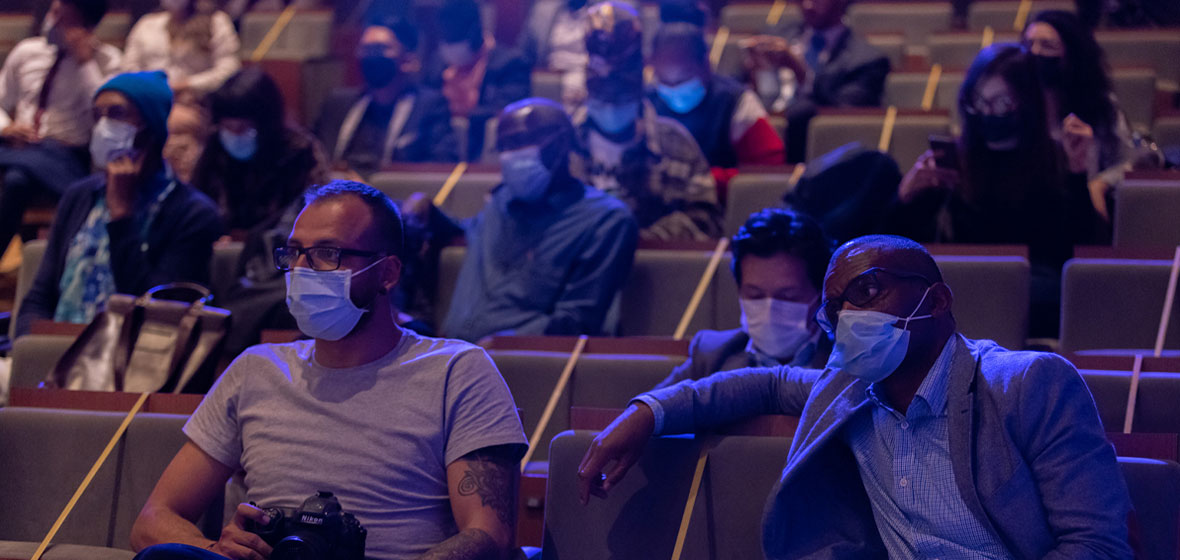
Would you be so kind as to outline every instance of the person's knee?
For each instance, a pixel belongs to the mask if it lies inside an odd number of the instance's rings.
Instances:
[[[173,543],[166,543],[151,546],[140,551],[133,560],[210,560],[225,558],[208,550],[185,544]]]
[[[0,188],[10,191],[17,191],[26,194],[33,185],[33,179],[24,169],[16,166],[12,166],[3,170],[2,177],[0,180]]]

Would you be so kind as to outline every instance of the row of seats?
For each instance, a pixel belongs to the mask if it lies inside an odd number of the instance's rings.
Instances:
[[[1022,348],[1027,334],[1029,265],[1024,257],[940,255],[936,258],[948,283],[956,293],[955,314],[962,330],[970,336],[990,338],[1008,347]],[[672,336],[711,256],[709,251],[638,249],[631,274],[620,295],[620,316],[618,331],[621,336]],[[732,329],[740,326],[737,286],[730,271],[730,256],[725,254],[688,327],[689,335],[702,329]],[[441,257],[436,322],[444,317],[451,304],[450,296],[465,254],[465,247],[445,248]]]
[[[899,6],[897,2],[862,2],[850,6],[848,13],[849,22],[854,28],[906,30],[914,28],[914,38],[950,28],[951,6],[949,2],[907,2]],[[1011,30],[1020,8],[1020,2],[1016,0],[998,0],[972,3],[968,6],[967,27],[973,30],[983,30],[986,26],[997,30]],[[750,3],[732,3],[722,8],[720,14],[720,25],[728,27],[733,33],[759,33],[765,28],[772,11],[776,9],[772,2],[754,2]],[[1046,10],[1058,10],[1075,11],[1075,3],[1070,0],[1033,0],[1030,13]],[[785,3],[779,21],[798,21],[802,19],[800,6],[795,3]],[[894,14],[899,13],[905,16],[883,20],[879,19],[882,13]],[[880,10],[873,5],[880,4]]]
[[[31,558],[36,545],[48,532],[53,522],[125,416],[119,413],[8,407],[0,411],[0,489],[10,507],[0,508],[0,558]],[[44,558],[48,560],[126,560],[131,558],[129,538],[131,526],[163,470],[187,439],[181,430],[187,416],[145,413],[137,416],[62,526]],[[213,537],[220,533],[223,504],[216,503],[199,523],[206,535]]]
[[[1111,73],[1113,91],[1133,128],[1152,131],[1158,135],[1153,126],[1155,120],[1156,78],[1155,71],[1149,68],[1114,68]],[[926,72],[895,72],[887,75],[882,105],[895,106],[901,109],[914,109],[921,108],[926,92],[930,74]],[[947,72],[940,73],[930,108],[947,110],[958,123],[957,105],[958,93],[964,78],[964,72]],[[969,56],[973,57],[978,50],[977,44],[971,47]]]
[[[596,433],[566,431],[553,438],[549,450],[550,467],[546,492],[543,557],[568,560],[625,557],[656,558],[670,556],[702,442],[708,441],[707,469],[691,515],[682,559],[759,558],[762,508],[785,462],[790,438],[729,435],[705,439],[683,436],[654,439],[625,479],[613,489],[609,498],[583,506],[577,502],[577,466]],[[29,556],[124,415],[119,413],[9,407],[0,411],[0,443],[7,453],[0,455],[0,485],[12,506],[0,512],[0,555],[12,558]],[[132,421],[125,435],[57,534],[45,557],[49,560],[126,560],[133,556],[129,549],[129,528],[169,460],[184,443],[182,415],[141,414]],[[1170,461],[1133,458],[1119,458],[1136,511],[1141,559],[1175,559],[1180,521],[1180,465]],[[210,538],[218,533],[225,506],[216,502],[198,524]]]
[[[595,432],[564,432],[551,442],[551,468],[546,497],[543,558],[565,560],[613,558],[665,558],[671,556],[702,443],[700,438],[670,437],[654,439],[625,478],[612,489],[608,500],[593,499],[587,507],[578,503],[576,473],[582,457],[595,436]],[[761,514],[767,497],[780,475],[791,439],[750,436],[726,436],[707,440],[714,446],[707,451],[707,466],[686,535],[682,559],[760,558]],[[1139,528],[1140,544],[1139,559],[1174,560],[1180,553],[1180,467],[1175,462],[1121,457],[1119,463],[1128,485]]]

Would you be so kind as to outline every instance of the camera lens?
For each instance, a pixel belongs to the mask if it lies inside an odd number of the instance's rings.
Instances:
[[[318,560],[330,558],[330,550],[327,542],[320,536],[299,531],[292,534],[282,539],[275,544],[270,560]]]

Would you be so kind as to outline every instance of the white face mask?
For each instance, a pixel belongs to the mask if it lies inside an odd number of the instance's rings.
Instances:
[[[301,332],[313,338],[331,341],[340,340],[351,332],[367,310],[358,308],[351,300],[351,278],[364,272],[382,262],[383,258],[356,272],[347,270],[317,271],[304,267],[296,267],[286,272],[287,297],[286,303]]]
[[[500,152],[501,170],[504,186],[510,194],[510,198],[528,202],[536,201],[542,198],[548,189],[552,173],[541,161],[539,146],[527,146],[519,149]]]
[[[835,333],[835,344],[827,364],[828,368],[842,370],[852,376],[870,383],[875,383],[884,380],[900,366],[908,351],[910,332],[906,329],[910,321],[931,318],[932,315],[915,316],[930,291],[929,286],[909,317],[903,318],[886,313],[864,310],[843,310],[839,312]],[[901,326],[894,325],[901,322]]]
[[[93,129],[90,145],[90,152],[93,165],[100,169],[105,169],[108,163],[117,157],[122,156],[133,148],[135,137],[138,131],[134,125],[104,116],[99,119]]]
[[[807,304],[770,298],[750,299],[738,299],[742,310],[741,323],[744,331],[749,335],[754,346],[757,350],[771,357],[781,360],[793,357],[797,352],[813,335],[808,328],[811,315],[811,306]]]

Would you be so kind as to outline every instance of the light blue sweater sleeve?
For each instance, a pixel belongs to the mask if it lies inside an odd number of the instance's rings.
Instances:
[[[782,366],[774,368],[749,368],[717,373],[695,381],[684,381],[669,387],[642,394],[635,399],[651,407],[656,416],[655,435],[689,433],[708,429],[754,416],[771,414],[800,415],[813,385],[823,371],[819,370]]]

